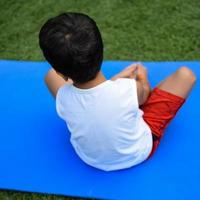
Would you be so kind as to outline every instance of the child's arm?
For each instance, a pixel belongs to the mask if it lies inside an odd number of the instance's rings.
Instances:
[[[112,77],[111,80],[115,81],[116,79],[121,78],[134,78],[135,76],[135,72],[137,69],[137,64],[133,64],[127,67],[119,73]]]
[[[137,85],[137,89],[138,99],[139,105],[140,105],[144,104],[149,96],[149,95],[151,91],[150,85],[147,77],[147,73],[146,68],[145,69],[142,65],[138,65],[137,72],[136,81]]]
[[[139,105],[145,104],[144,103],[147,99],[151,91],[149,81],[148,83],[147,73],[146,69],[140,64],[133,64],[123,70],[119,73],[110,79],[113,80],[113,81],[119,78],[134,78],[136,79],[137,87],[137,92]]]
[[[72,82],[73,81],[69,79],[67,80],[66,80],[59,75],[54,69],[50,69],[52,70],[49,70],[45,77],[45,82],[49,90],[53,96],[54,97],[56,97],[57,92],[59,88],[63,85],[68,83],[71,84]]]

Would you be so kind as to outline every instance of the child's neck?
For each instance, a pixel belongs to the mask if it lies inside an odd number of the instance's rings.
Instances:
[[[81,89],[87,89],[92,88],[106,81],[106,79],[102,72],[100,71],[99,71],[96,77],[94,77],[96,78],[85,83],[80,83],[82,84],[78,83],[74,83],[74,86]]]

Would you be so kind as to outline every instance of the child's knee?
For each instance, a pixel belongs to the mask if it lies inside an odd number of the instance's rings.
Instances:
[[[45,74],[44,79],[44,81],[47,85],[49,78],[49,71]]]
[[[196,79],[196,77],[193,71],[187,67],[185,66],[183,66],[179,68],[176,73],[178,73],[176,74],[184,80],[188,82],[188,81],[193,84],[195,83]]]
[[[54,73],[54,70],[52,69],[50,69],[44,77],[44,81],[47,85],[50,80],[51,80]]]

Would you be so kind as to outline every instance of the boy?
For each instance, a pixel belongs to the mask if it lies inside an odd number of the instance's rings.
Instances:
[[[89,16],[79,13],[65,13],[48,20],[40,30],[39,39],[40,46],[46,59],[54,67],[48,73],[45,78],[46,83],[53,96],[56,97],[56,108],[59,116],[66,121],[68,127],[71,134],[71,142],[76,152],[83,161],[91,166],[107,171],[123,169],[131,167],[144,161],[152,155],[156,149],[167,125],[185,101],[195,82],[195,76],[191,70],[186,67],[182,67],[163,81],[151,92],[146,70],[141,64],[133,64],[109,80],[106,79],[101,71],[101,65],[103,58],[103,44],[100,32],[96,24]]]

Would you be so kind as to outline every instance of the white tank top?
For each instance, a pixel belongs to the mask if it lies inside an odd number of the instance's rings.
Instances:
[[[150,128],[143,119],[143,111],[139,109],[137,94],[137,88],[135,79],[122,78],[115,81],[108,80],[95,87],[88,89],[80,89],[72,85],[63,85],[58,91],[56,99],[56,108],[59,116],[66,122],[71,135],[71,143],[79,157],[86,163],[96,168],[107,171],[129,168],[146,160],[152,149],[152,136]]]

